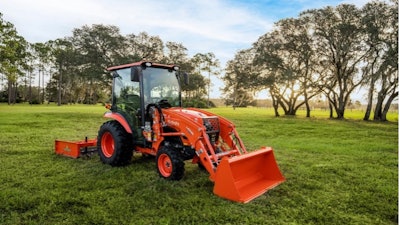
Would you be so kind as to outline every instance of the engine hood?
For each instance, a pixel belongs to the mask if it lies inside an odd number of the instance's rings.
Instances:
[[[178,114],[182,116],[190,119],[193,120],[205,118],[212,117],[213,117],[217,116],[207,112],[206,112],[195,109],[187,108],[189,109],[179,108],[171,108],[167,110],[166,110],[168,115],[168,112],[175,114]]]
[[[203,125],[203,121],[208,118],[211,119],[211,118],[216,119],[219,117],[209,112],[199,110],[194,108],[190,108],[186,109],[182,108],[170,108],[168,109],[164,109],[163,112],[167,125],[171,127],[177,127],[183,124],[182,123],[182,122],[187,124],[190,123],[199,125]]]

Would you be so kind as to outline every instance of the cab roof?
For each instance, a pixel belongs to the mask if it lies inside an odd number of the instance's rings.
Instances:
[[[109,71],[114,71],[119,69],[130,68],[130,67],[143,65],[147,63],[151,63],[151,67],[165,68],[169,69],[173,69],[175,65],[162,64],[158,63],[154,63],[147,61],[140,61],[138,62],[137,62],[126,64],[115,66],[113,66],[106,69]]]

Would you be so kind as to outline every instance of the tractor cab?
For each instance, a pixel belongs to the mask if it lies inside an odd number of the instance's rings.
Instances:
[[[172,65],[166,65],[147,62],[139,62],[108,68],[107,70],[111,71],[113,76],[111,112],[119,114],[125,119],[134,137],[136,144],[143,143],[142,131],[147,128],[144,126],[152,120],[148,117],[149,106],[155,106],[160,108],[181,107],[181,97],[179,67]],[[124,120],[119,122],[124,125]],[[185,73],[184,78],[188,77]]]

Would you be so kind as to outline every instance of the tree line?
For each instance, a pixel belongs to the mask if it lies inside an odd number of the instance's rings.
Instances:
[[[86,25],[73,30],[71,36],[48,41],[44,43],[29,43],[17,33],[16,28],[9,22],[3,20],[0,13],[0,75],[4,88],[0,96],[5,101],[11,104],[18,102],[29,102],[33,104],[48,102],[57,102],[58,105],[72,103],[94,104],[108,101],[110,97],[112,76],[106,71],[107,67],[143,60],[147,60],[162,63],[179,65],[183,71],[190,73],[192,82],[188,85],[183,86],[184,97],[186,106],[204,107],[209,104],[205,96],[209,93],[210,79],[201,74],[217,74],[219,62],[213,53],[198,53],[189,58],[186,46],[179,43],[168,41],[164,43],[159,36],[152,36],[145,32],[135,34],[121,35],[119,28],[111,25],[94,24],[90,26]],[[50,81],[45,83],[45,79]]]
[[[267,89],[272,99],[275,115],[279,116],[278,108],[283,109],[285,115],[296,115],[296,111],[301,107],[306,107],[308,118],[311,111],[309,103],[312,98],[321,96],[329,102],[330,117],[344,118],[346,106],[350,103],[350,95],[359,88],[368,89],[368,106],[363,120],[370,120],[372,109],[374,113],[373,119],[385,121],[387,113],[393,101],[398,98],[398,0],[388,2],[373,1],[360,8],[350,4],[343,4],[336,7],[329,7],[304,11],[296,18],[289,18],[278,21],[275,25],[273,30],[263,35],[253,44],[251,48],[238,51],[233,59],[228,61],[223,79],[225,83],[224,92],[228,103],[237,106],[242,106],[250,103],[254,92]]]
[[[310,99],[321,98],[329,103],[330,117],[344,118],[346,108],[351,102],[350,95],[360,88],[368,91],[368,103],[364,120],[369,120],[373,111],[373,119],[385,121],[387,113],[391,105],[398,97],[398,0],[390,1],[372,1],[361,8],[348,4],[304,11],[296,18],[283,19],[277,22],[272,30],[258,38],[251,48],[238,51],[233,58],[227,62],[222,78],[225,84],[223,89],[225,104],[240,107],[250,105],[257,91],[268,90],[276,116],[280,116],[278,109],[282,109],[285,115],[296,115],[298,108],[306,108],[308,117],[311,113]],[[111,90],[111,77],[105,69],[110,66],[128,63],[145,59],[156,62],[179,65],[182,70],[190,74],[190,84],[183,86],[184,106],[206,107],[210,105],[209,95],[212,76],[217,76],[221,73],[219,61],[212,52],[196,54],[190,57],[187,49],[183,44],[169,41],[165,42],[158,36],[152,36],[145,32],[134,34],[122,35],[118,27],[110,25],[95,24],[74,29],[71,36],[48,41],[44,43],[29,43],[18,34],[13,24],[3,19],[0,12],[0,85],[0,101],[6,101],[10,104],[23,101],[33,103],[54,102],[58,104],[77,103],[93,104],[108,101]]]

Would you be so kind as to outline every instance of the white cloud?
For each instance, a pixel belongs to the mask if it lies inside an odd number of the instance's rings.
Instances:
[[[139,1],[122,0],[118,1],[98,0],[70,0],[65,2],[45,0],[34,1],[26,0],[5,0],[3,3],[4,17],[15,25],[19,33],[31,42],[40,42],[72,35],[72,30],[87,24],[106,24],[119,26],[123,34],[134,33],[145,31],[153,35],[158,35],[165,41],[173,41],[182,43],[192,52],[212,52],[225,58],[220,61],[226,61],[226,55],[233,57],[234,52],[244,46],[250,47],[257,37],[268,31],[272,26],[272,22],[253,14],[248,9],[236,7],[227,1],[204,1],[200,0],[188,1],[159,1],[155,0]]]
[[[122,19],[127,18],[126,24],[129,20],[138,27],[142,27],[142,30],[147,29],[161,32],[171,30],[175,32],[173,36],[195,36],[218,41],[237,43],[247,43],[253,40],[254,32],[267,29],[272,23],[265,22],[260,18],[254,17],[250,12],[230,7],[219,1],[175,1],[171,4],[166,4],[173,1],[166,1],[162,2],[151,0],[146,4],[137,6],[133,11],[126,7],[118,13],[125,15],[114,21],[122,25],[120,27],[133,27],[128,25],[124,25]]]
[[[159,35],[163,41],[172,41],[181,43],[189,49],[189,54],[213,52],[221,62],[223,68],[227,60],[233,57],[237,50],[250,47],[252,42],[272,27],[272,22],[258,16],[245,8],[234,7],[232,3],[224,1],[210,1],[196,0],[190,1],[180,0],[176,1],[140,0],[121,0],[117,1],[107,0],[71,0],[65,1],[39,0],[34,1],[28,0],[3,0],[2,7],[4,18],[14,24],[18,32],[30,42],[43,42],[72,35],[72,30],[87,24],[100,24],[115,25],[121,28],[121,34],[137,33],[145,31],[152,35]],[[219,87],[215,87],[217,94]]]
[[[219,41],[246,43],[253,40],[253,34],[271,27],[272,23],[266,21],[251,14],[251,12],[229,6],[221,1],[158,1],[154,0],[144,1],[102,1],[88,0],[84,1],[78,0],[72,0],[62,3],[58,1],[50,1],[6,0],[3,6],[6,10],[3,12],[6,18],[10,18],[21,33],[26,33],[28,39],[35,32],[43,32],[43,34],[53,34],[61,31],[59,37],[69,35],[72,29],[87,24],[99,23],[116,25],[122,28],[137,32],[150,30],[157,31],[161,34],[165,31],[172,30],[186,34],[197,35],[207,39],[211,39]],[[71,30],[65,32],[63,27],[71,27]],[[33,28],[42,28],[37,31]],[[33,40],[36,41],[46,41],[44,40]],[[27,30],[32,32],[25,32]]]
[[[243,0],[239,1],[221,0],[135,0],[71,0],[65,1],[43,0],[2,0],[1,7],[3,18],[14,24],[18,32],[30,42],[43,42],[72,35],[72,30],[84,25],[99,24],[114,25],[119,27],[122,34],[138,33],[144,31],[152,35],[159,35],[163,41],[172,41],[180,43],[189,49],[189,54],[213,52],[220,61],[223,68],[227,60],[231,59],[238,50],[251,47],[252,43],[272,28],[274,22],[281,18],[296,15],[305,8],[315,6],[316,1],[303,0],[291,1],[287,0],[277,1],[249,1]],[[351,0],[345,2],[357,2],[357,6],[364,4],[367,0]],[[292,3],[301,4],[301,8],[293,8]],[[327,2],[341,2],[333,0]],[[218,93],[218,86],[214,92]]]

